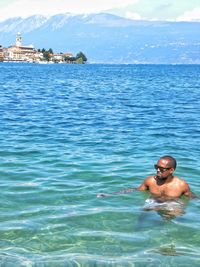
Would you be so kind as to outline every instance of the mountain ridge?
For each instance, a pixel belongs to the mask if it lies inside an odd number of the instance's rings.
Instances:
[[[38,14],[24,19],[19,17],[10,19],[0,22],[0,45],[6,47],[15,43],[15,36],[17,32],[21,32],[23,40],[23,44],[33,44],[37,48],[51,48],[57,52],[70,52],[75,53],[82,50],[87,56],[90,62],[95,63],[137,63],[168,64],[200,64],[200,43],[199,30],[200,22],[179,22],[157,21],[140,21],[128,19],[106,13],[74,15],[70,13],[65,13],[47,17]]]

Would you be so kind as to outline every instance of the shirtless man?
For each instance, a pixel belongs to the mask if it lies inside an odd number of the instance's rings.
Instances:
[[[171,199],[178,198],[184,195],[188,197],[192,197],[193,195],[187,183],[183,180],[178,177],[173,175],[174,170],[175,172],[176,166],[176,161],[173,157],[169,156],[164,156],[160,158],[155,166],[155,168],[157,172],[155,176],[152,175],[146,178],[142,184],[137,188],[133,188],[122,190],[122,191],[111,194],[107,194],[101,193],[96,196],[99,197],[106,197],[118,194],[128,193],[137,190],[141,191],[148,190],[151,194],[157,198],[162,199]]]
[[[144,181],[137,189],[138,190],[149,190],[150,193],[155,196],[167,198],[178,198],[183,195],[187,196],[188,197],[192,197],[192,193],[187,183],[183,180],[178,177],[173,175],[174,170],[175,172],[176,166],[176,161],[173,157],[169,156],[164,156],[160,158],[155,166],[157,173],[155,176],[151,176],[147,177]]]

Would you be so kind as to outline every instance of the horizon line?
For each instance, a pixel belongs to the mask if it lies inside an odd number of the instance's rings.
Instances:
[[[48,19],[55,16],[62,15],[69,15],[73,17],[78,16],[86,16],[93,15],[106,14],[121,18],[132,21],[137,22],[168,22],[177,23],[181,22],[190,23],[200,23],[200,20],[185,20],[169,19],[165,19],[161,20],[157,19],[136,19],[128,18],[124,16],[118,15],[111,13],[103,11],[101,12],[79,13],[75,13],[69,12],[59,13],[48,15],[40,14],[38,13],[26,16],[21,16],[23,15],[17,16],[12,16],[4,19],[0,19],[0,23],[7,21],[7,20],[20,18],[21,19],[26,19],[37,16],[43,17],[47,19]]]

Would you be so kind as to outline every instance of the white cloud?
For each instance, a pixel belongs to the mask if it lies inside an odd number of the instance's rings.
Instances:
[[[182,15],[177,18],[176,21],[199,21],[200,23],[200,7],[198,7],[190,11],[186,12]]]
[[[140,15],[137,13],[130,12],[126,12],[125,17],[129,19],[137,20],[141,20],[142,19]]]
[[[5,7],[0,9],[0,15],[1,21],[9,17],[17,17],[15,16],[27,17],[36,14],[48,15],[52,15],[60,13],[64,13],[68,12],[77,14],[84,13],[91,13],[100,12],[104,10],[116,8],[121,8],[134,3],[138,2],[138,0],[80,0],[36,0],[32,1],[28,0],[17,0],[13,3],[9,4]]]
[[[146,19],[151,20],[156,20],[152,14],[143,14],[142,16],[136,12],[130,12],[130,6],[133,11],[133,5],[140,2],[141,0],[12,0],[9,4],[9,1],[6,6],[1,6],[0,11],[0,20],[5,20],[6,18],[19,16],[26,17],[37,14],[46,15],[46,16],[53,15],[61,13],[67,13],[67,12],[76,14],[91,13],[96,13],[108,10],[121,10],[121,14],[119,11],[118,13],[128,18],[136,20]],[[186,12],[175,20],[179,21],[200,21],[200,7],[196,7],[195,9]],[[141,2],[142,6],[145,2]],[[151,2],[151,0],[148,1]]]

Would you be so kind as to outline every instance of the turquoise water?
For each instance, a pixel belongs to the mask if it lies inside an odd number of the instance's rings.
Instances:
[[[167,154],[174,156],[178,162],[176,174],[188,182],[193,192],[200,196],[199,181],[200,166],[199,162],[200,148],[200,66],[134,65],[49,65],[0,63],[0,158],[0,267],[19,266],[35,267],[64,266],[134,266],[138,267],[149,266],[182,266],[200,266],[200,201],[192,200],[187,203],[183,215],[167,220],[155,211],[144,211],[143,207],[149,193],[137,192],[105,198],[97,198],[96,194],[101,192],[110,193],[126,188],[138,186],[147,175],[154,173],[153,165],[160,156]]]

